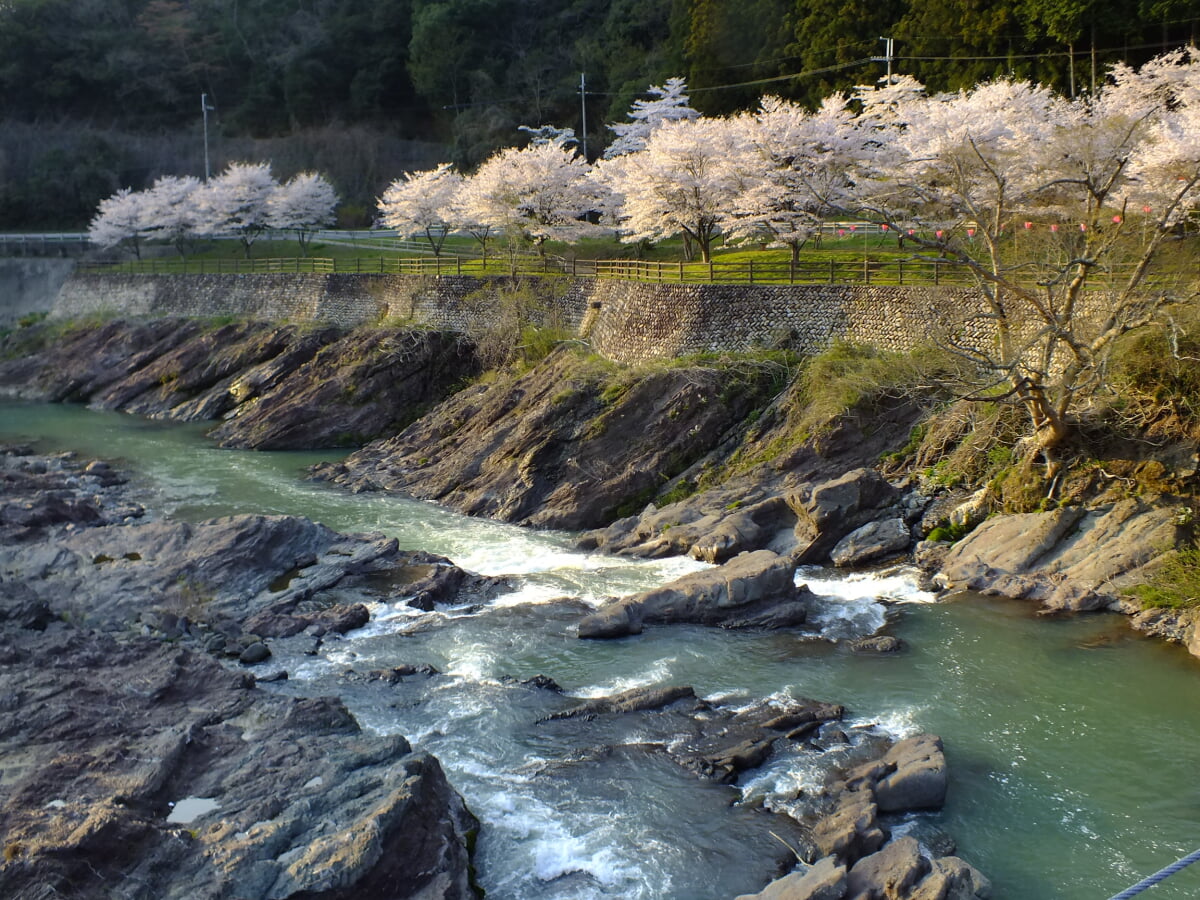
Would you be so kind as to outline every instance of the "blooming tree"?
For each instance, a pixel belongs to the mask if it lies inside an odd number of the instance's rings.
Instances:
[[[689,98],[686,92],[686,82],[682,77],[669,78],[664,86],[651,86],[648,91],[651,99],[635,101],[627,117],[633,121],[625,123],[613,123],[608,126],[618,136],[603,154],[607,158],[612,158],[644,149],[651,135],[658,126],[665,122],[699,118],[700,114],[688,105]]]
[[[602,184],[590,178],[588,164],[571,149],[549,143],[503,150],[486,160],[464,184],[458,206],[464,221],[483,224],[508,235],[513,252],[521,242],[532,242],[541,250],[546,239],[575,240],[598,229],[587,217],[604,205]]]
[[[163,176],[156,180],[149,190],[144,193],[145,214],[147,225],[145,233],[148,240],[160,240],[173,244],[180,256],[184,256],[187,243],[200,235],[201,208],[198,200],[203,187],[199,179],[191,176]]]
[[[862,156],[861,131],[854,127],[854,118],[843,95],[829,96],[815,114],[793,102],[772,97],[763,98],[759,112],[737,117],[731,125],[742,132],[739,143],[743,149],[737,163],[742,187],[722,225],[733,240],[765,240],[769,245],[789,247],[793,263],[798,261],[800,249],[819,229],[828,215],[847,206],[850,195],[852,165]]]
[[[200,226],[202,233],[212,235],[234,235],[241,241],[248,259],[254,242],[268,227],[268,202],[278,188],[269,163],[231,163],[226,170],[206,184],[199,198],[201,211]]]
[[[383,224],[396,230],[404,239],[420,234],[427,240],[435,256],[439,256],[448,235],[453,229],[456,218],[456,202],[463,185],[463,178],[448,164],[442,164],[433,169],[405,174],[391,183],[380,198],[378,206]]]
[[[999,81],[953,95],[925,98],[912,93],[880,104],[865,96],[861,126],[876,149],[863,166],[855,186],[862,211],[888,226],[912,229],[912,238],[927,258],[964,268],[973,274],[984,308],[980,319],[989,326],[986,341],[961,331],[944,336],[945,344],[975,363],[981,377],[976,396],[991,399],[1013,398],[1027,410],[1033,427],[1032,447],[1045,457],[1049,474],[1058,471],[1057,452],[1071,438],[1073,411],[1101,389],[1107,360],[1117,337],[1152,320],[1155,311],[1172,298],[1171,286],[1146,284],[1148,269],[1170,227],[1194,206],[1200,175],[1200,110],[1190,85],[1200,85],[1200,68],[1194,51],[1183,51],[1136,72],[1119,66],[1101,94],[1070,102],[1043,88],[1020,82]],[[1129,201],[1140,197],[1153,221],[1138,233],[1127,224]]]
[[[146,212],[146,195],[140,192],[136,193],[125,187],[112,196],[101,201],[88,229],[88,238],[90,242],[105,249],[125,244],[131,248],[135,256],[140,259],[140,242],[150,228]]]
[[[278,186],[268,195],[265,210],[265,223],[269,228],[295,232],[303,254],[307,256],[309,242],[314,232],[333,223],[339,198],[333,186],[319,173],[305,172],[297,175],[284,184]]]
[[[599,169],[600,176],[620,199],[616,213],[623,240],[630,242],[646,239],[658,239],[682,233],[699,248],[703,261],[711,260],[711,245],[722,221],[728,216],[743,184],[737,164],[739,132],[725,119],[702,119],[667,121],[654,131],[645,149],[604,161]]]
[[[551,125],[544,125],[536,127],[521,125],[517,130],[530,135],[530,143],[535,145],[547,143],[562,147],[568,147],[578,143],[574,129],[569,127],[561,128]]]

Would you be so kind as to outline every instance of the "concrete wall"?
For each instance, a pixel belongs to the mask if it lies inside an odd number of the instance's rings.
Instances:
[[[23,316],[34,313],[51,311],[60,290],[74,269],[74,262],[67,259],[31,258],[0,258],[0,327],[11,327]]]
[[[986,327],[974,315],[980,307],[970,290],[953,288],[813,285],[792,286],[660,284],[606,280],[557,278],[526,282],[553,311],[555,320],[587,337],[597,352],[621,362],[705,352],[736,351],[787,344],[803,351],[819,350],[838,336],[895,351],[925,343],[945,329],[976,331]],[[53,315],[73,317],[93,313],[132,315],[250,316],[277,319],[325,320],[351,326],[388,316],[446,329],[467,331],[494,318],[502,303],[496,295],[514,287],[513,280],[450,276],[315,274],[212,275],[120,275],[80,273],[68,279],[57,296]]]

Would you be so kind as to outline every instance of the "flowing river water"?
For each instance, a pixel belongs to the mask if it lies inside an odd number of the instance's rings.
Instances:
[[[420,613],[381,599],[368,627],[324,646],[318,656],[276,656],[292,677],[276,691],[339,693],[366,728],[402,734],[440,758],[454,784],[484,824],[477,849],[480,880],[490,900],[641,898],[648,900],[724,900],[762,887],[788,852],[777,839],[779,820],[760,811],[819,778],[808,756],[783,754],[733,787],[703,784],[660,757],[634,751],[643,718],[548,728],[533,723],[564,704],[557,695],[518,683],[537,674],[551,677],[573,697],[600,696],[638,685],[691,684],[700,696],[737,704],[779,696],[810,697],[846,705],[849,731],[936,732],[945,740],[951,786],[946,808],[890,822],[923,837],[945,831],[957,841],[958,853],[993,879],[996,898],[1103,900],[1200,845],[1200,663],[1178,648],[1136,637],[1116,615],[1040,618],[1028,604],[964,595],[938,604],[915,588],[911,574],[898,569],[847,578],[830,570],[804,570],[797,575],[824,598],[817,617],[828,638],[866,633],[883,622],[908,645],[899,655],[856,656],[838,643],[798,632],[732,632],[694,627],[661,627],[617,642],[580,642],[569,633],[579,608],[549,601],[567,595],[586,603],[659,584],[699,565],[688,560],[635,562],[576,552],[568,534],[529,531],[457,515],[432,505],[380,494],[353,494],[302,479],[305,466],[334,455],[219,451],[205,440],[202,429],[71,407],[2,405],[0,439],[36,441],[40,450],[69,449],[126,462],[146,484],[157,512],[193,520],[234,512],[305,515],[342,531],[381,531],[398,538],[402,547],[437,552],[478,573],[516,575],[514,590],[481,609]],[[383,688],[344,678],[343,672],[401,665],[429,662],[443,674]],[[1200,896],[1200,866],[1193,866],[1146,895],[1177,900]]]

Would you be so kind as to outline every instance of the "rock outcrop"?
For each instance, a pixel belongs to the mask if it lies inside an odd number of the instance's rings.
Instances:
[[[20,340],[38,349],[0,363],[0,397],[53,402],[84,402],[94,407],[182,421],[222,421],[212,434],[222,446],[262,449],[307,449],[356,446],[404,427],[479,369],[470,344],[460,335],[437,331],[369,326],[350,331],[332,326],[303,326],[244,321],[218,325],[195,319],[166,318],[147,321],[115,321],[58,332],[49,323],[34,327],[43,334],[22,334]]]
[[[773,882],[757,894],[741,896],[737,900],[883,900],[983,900],[991,896],[991,885],[983,875],[956,856],[936,856],[922,849],[915,838],[906,836],[891,840],[879,818],[880,814],[938,808],[945,802],[947,782],[942,740],[926,733],[905,739],[887,748],[879,757],[857,765],[831,780],[820,797],[808,801],[806,820],[812,840],[811,855],[805,868]]]
[[[0,755],[0,833],[4,834],[0,895],[12,897],[146,898],[239,897],[271,900],[393,895],[453,899],[475,897],[468,854],[478,825],[431,756],[414,752],[403,738],[366,735],[338,698],[287,698],[260,690],[248,669],[271,654],[263,637],[305,631],[315,639],[365,624],[366,606],[332,599],[328,588],[371,584],[397,600],[423,593],[452,601],[459,591],[491,584],[464,573],[436,587],[427,568],[446,569],[449,562],[426,554],[405,554],[380,535],[343,535],[296,517],[241,516],[194,524],[154,520],[129,495],[122,476],[105,463],[38,457],[18,448],[0,455]]]
[[[577,530],[609,523],[626,508],[641,509],[667,482],[709,452],[748,413],[764,386],[754,382],[729,391],[730,374],[701,366],[654,369],[617,380],[609,366],[562,347],[534,369],[517,377],[507,376],[463,390],[397,436],[370,444],[340,463],[318,467],[315,476],[358,490],[400,491],[439,502],[466,513],[519,524]]]
[[[1118,607],[1123,587],[1138,581],[1138,570],[1176,542],[1175,507],[1131,499],[1100,508],[1066,507],[1043,513],[991,517],[958,543],[947,554],[935,579],[947,590],[969,590],[1037,601],[1049,609],[1078,611]]]
[[[0,696],[10,699],[0,729],[0,755],[5,761],[0,816],[5,848],[0,867],[0,892],[6,897],[147,898],[239,897],[264,899],[375,896],[474,898],[467,851],[478,825],[431,756],[413,752],[404,738],[365,735],[338,699],[297,699],[271,695],[255,688],[253,678],[227,670],[206,655],[160,641],[84,632],[59,622],[41,631],[6,629],[0,671]]]
[[[686,575],[661,587],[613,601],[582,620],[577,629],[580,638],[615,638],[640,633],[644,625],[679,623],[714,625],[730,628],[749,627],[776,628],[802,624],[807,617],[811,592],[805,587],[797,587],[794,582],[795,563],[768,550],[760,550],[738,556],[718,567]]]

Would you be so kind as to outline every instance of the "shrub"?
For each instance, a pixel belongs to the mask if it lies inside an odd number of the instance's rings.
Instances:
[[[1200,548],[1170,552],[1156,569],[1151,581],[1135,586],[1131,592],[1144,608],[1187,608],[1200,606]]]

